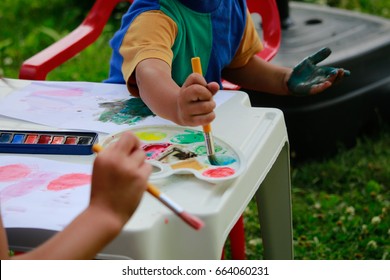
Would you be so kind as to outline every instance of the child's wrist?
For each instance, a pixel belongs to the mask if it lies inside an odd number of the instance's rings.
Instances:
[[[127,221],[126,217],[115,212],[108,208],[97,206],[99,205],[90,204],[86,210],[85,210],[92,218],[93,219],[98,221],[102,225],[109,235],[115,236],[120,233],[124,225]]]

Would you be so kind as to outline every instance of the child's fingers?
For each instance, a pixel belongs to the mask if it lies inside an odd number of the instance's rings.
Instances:
[[[310,90],[310,93],[308,94],[317,94],[323,91],[331,86],[333,84],[329,81],[325,81],[325,82],[318,84],[312,86]]]
[[[331,50],[328,48],[326,47],[321,49],[312,55],[307,58],[308,60],[314,64],[318,64],[320,62],[324,60],[331,54]]]
[[[201,74],[195,73],[191,73],[184,82],[183,87],[188,87],[192,85],[197,84],[201,85],[205,87],[207,86],[207,83],[205,79]]]
[[[211,82],[207,84],[207,88],[212,94],[213,95],[214,95],[219,91],[220,87],[218,83],[216,82]]]
[[[130,154],[133,150],[138,148],[139,146],[140,148],[140,141],[132,132],[128,131],[127,131],[123,133],[118,141],[114,143],[114,145],[113,149],[115,149],[120,152],[126,154]]]

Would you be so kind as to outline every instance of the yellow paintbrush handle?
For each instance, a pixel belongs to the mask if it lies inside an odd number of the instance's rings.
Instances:
[[[154,197],[159,198],[161,193],[159,189],[150,183],[148,183],[147,191],[154,196]]]
[[[191,59],[192,69],[194,73],[199,73],[197,74],[203,75],[202,73],[202,69],[200,59],[200,57],[194,57]]]

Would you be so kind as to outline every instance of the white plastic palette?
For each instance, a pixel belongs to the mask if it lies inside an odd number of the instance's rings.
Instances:
[[[154,167],[154,171],[149,179],[154,180],[168,177],[174,174],[192,174],[199,179],[213,183],[221,182],[235,178],[241,174],[245,168],[243,157],[241,153],[225,142],[214,136],[215,155],[219,162],[218,166],[210,164],[207,156],[203,132],[189,128],[177,126],[160,125],[158,126],[145,126],[129,129],[137,135],[143,144],[143,148],[147,155],[147,159]],[[118,140],[124,131],[108,136],[102,145],[106,146]]]

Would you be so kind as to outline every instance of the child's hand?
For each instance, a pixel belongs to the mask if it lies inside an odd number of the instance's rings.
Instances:
[[[178,113],[180,120],[180,125],[194,126],[205,125],[210,123],[214,120],[215,116],[214,110],[216,106],[213,97],[219,89],[219,84],[215,82],[207,83],[203,76],[199,74],[193,73],[187,79],[181,88],[177,102]]]
[[[324,66],[315,66],[326,58],[331,54],[331,50],[328,48],[323,48],[316,53],[306,58],[301,62],[293,68],[293,72],[287,82],[287,86],[292,95],[301,96],[312,94],[316,94],[324,90],[340,80],[344,76],[348,77],[350,75],[350,71],[339,68],[328,67]]]
[[[139,140],[133,133],[125,132],[118,141],[113,143],[98,154],[94,162],[93,170],[90,206],[104,210],[105,213],[110,214],[119,219],[122,224],[126,223],[137,207],[147,186],[147,181],[152,169],[150,165],[145,162],[146,157]]]

